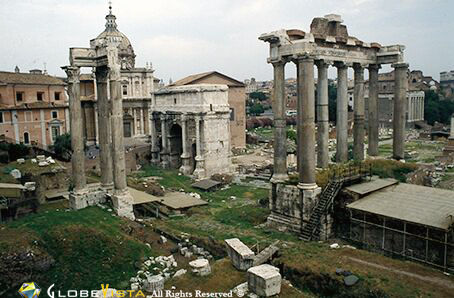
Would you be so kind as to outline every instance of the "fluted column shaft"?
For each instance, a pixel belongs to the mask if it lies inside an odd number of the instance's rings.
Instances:
[[[188,148],[187,131],[187,119],[186,115],[182,115],[180,116],[182,131],[182,152],[181,159],[182,163],[180,168],[179,171],[184,174],[188,175],[191,169],[190,164],[190,156]]]
[[[120,79],[120,64],[116,62],[118,58],[117,49],[108,49],[109,60],[113,60],[109,64],[109,80],[111,104],[111,120],[112,142],[112,150],[114,181],[115,189],[121,191],[125,191],[127,187],[126,179],[125,164],[124,132],[123,119],[123,110]]]
[[[108,97],[108,67],[96,67],[96,75],[98,114],[97,118],[99,122],[98,124],[99,136],[98,138],[100,151],[101,183],[103,187],[107,187],[109,188],[113,186],[112,159],[112,149],[111,144],[112,140],[111,131],[110,108],[110,103]]]
[[[72,155],[71,159],[72,165],[72,177],[74,185],[74,191],[77,192],[81,191],[86,187],[85,166],[84,137],[83,128],[81,121],[82,117],[82,111],[80,99],[80,68],[78,67],[69,66],[63,68],[67,74],[68,78],[68,88],[70,116],[71,137]]]
[[[369,65],[369,88],[368,111],[368,154],[371,156],[378,156],[379,134],[379,124],[378,101],[378,73],[381,65]]]
[[[407,76],[408,64],[404,63],[399,63],[392,66],[395,68],[395,78],[394,99],[393,122],[393,158],[399,160],[404,158],[404,151],[405,129],[405,117],[406,97],[406,93],[408,85]]]
[[[162,146],[161,150],[162,166],[164,168],[168,168],[170,164],[169,163],[169,150],[167,144],[168,143],[167,136],[167,116],[162,114],[160,118],[161,122],[161,138]]]
[[[354,129],[353,133],[354,139],[353,155],[355,160],[364,160],[364,145],[365,129],[364,125],[365,119],[364,91],[364,68],[359,64],[355,64],[354,67]]]
[[[298,105],[297,106],[298,117],[297,126],[297,132],[298,136],[297,141],[297,151],[299,178],[300,185],[303,187],[311,187],[315,186],[315,106],[314,83],[314,60],[311,58],[300,58],[296,60],[297,64]]]
[[[273,90],[274,104],[273,108],[274,118],[274,172],[272,178],[272,182],[282,182],[288,179],[287,168],[287,147],[286,145],[287,141],[285,110],[286,110],[285,103],[285,61],[278,61],[273,63],[274,71],[274,86]]]
[[[336,148],[336,162],[348,162],[348,98],[347,93],[348,87],[347,66],[342,63],[336,63],[338,75],[337,98],[336,130],[336,137],[337,141]]]
[[[318,72],[317,95],[317,163],[318,167],[323,168],[327,167],[329,163],[329,114],[328,83],[328,79],[327,74],[329,65],[322,60],[317,61]]]

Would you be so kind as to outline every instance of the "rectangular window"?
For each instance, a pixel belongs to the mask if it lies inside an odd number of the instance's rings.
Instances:
[[[24,96],[24,93],[22,92],[16,92],[16,101],[22,101]]]
[[[54,94],[54,98],[56,101],[60,100],[60,92],[55,92]]]
[[[37,92],[37,100],[39,101],[43,101],[44,96],[44,92]]]
[[[25,121],[29,122],[33,121],[33,115],[32,111],[26,111],[25,114]]]
[[[3,112],[0,112],[0,123],[4,123]]]
[[[52,111],[52,119],[57,119],[58,117],[58,111]]]
[[[230,121],[234,121],[235,120],[235,116],[234,109],[232,108],[230,108]]]

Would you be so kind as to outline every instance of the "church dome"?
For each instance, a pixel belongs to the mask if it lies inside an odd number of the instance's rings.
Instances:
[[[106,17],[106,29],[93,40],[91,42],[91,47],[96,48],[101,46],[105,46],[109,42],[114,42],[118,43],[118,50],[119,60],[121,64],[121,69],[131,69],[135,67],[135,54],[132,46],[128,38],[121,32],[117,28],[116,20],[116,16],[112,14],[112,10],[109,6],[109,13]]]

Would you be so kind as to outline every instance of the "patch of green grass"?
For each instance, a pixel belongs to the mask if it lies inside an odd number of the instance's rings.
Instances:
[[[251,228],[264,222],[269,214],[269,210],[266,208],[257,207],[257,206],[252,207],[244,206],[245,207],[228,208],[222,210],[215,214],[215,219],[221,223],[242,228]]]
[[[6,248],[15,243],[15,252],[26,251],[29,247],[49,255],[55,260],[55,264],[47,271],[34,274],[32,279],[45,288],[53,283],[57,289],[65,290],[72,289],[100,289],[101,285],[107,283],[112,287],[119,289],[125,289],[129,287],[129,278],[135,275],[137,270],[136,266],[143,258],[155,254],[147,246],[126,234],[122,228],[127,222],[98,207],[89,207],[78,211],[55,210],[42,212],[28,216],[7,224],[4,229],[0,230],[0,248]],[[16,233],[21,236],[11,240],[9,236]],[[29,240],[33,238],[33,243]]]

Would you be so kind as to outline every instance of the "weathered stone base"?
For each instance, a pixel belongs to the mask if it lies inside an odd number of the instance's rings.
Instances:
[[[272,183],[272,188],[269,209],[270,207],[271,213],[267,219],[267,226],[274,228],[278,230],[300,234],[306,223],[309,222],[311,214],[318,202],[321,191],[321,188],[314,184],[312,185],[303,185],[301,184],[297,186],[280,183]],[[330,233],[331,225],[332,221],[328,221],[329,227],[322,226],[322,229],[326,235]],[[326,221],[322,218],[322,222],[323,226]]]
[[[86,207],[95,205],[99,203],[104,203],[106,199],[106,192],[103,188],[99,183],[96,183],[87,185],[84,189],[70,192],[69,197],[69,203],[71,208],[75,210],[86,208]]]
[[[118,216],[125,217],[131,220],[134,220],[135,218],[133,210],[133,198],[130,193],[126,190],[122,191],[117,191],[111,196],[114,207],[114,208]]]
[[[273,228],[282,232],[287,232],[300,233],[301,231],[302,224],[300,219],[294,217],[283,215],[285,214],[276,213],[272,211],[270,215],[267,218],[267,223],[266,221],[267,226]]]

